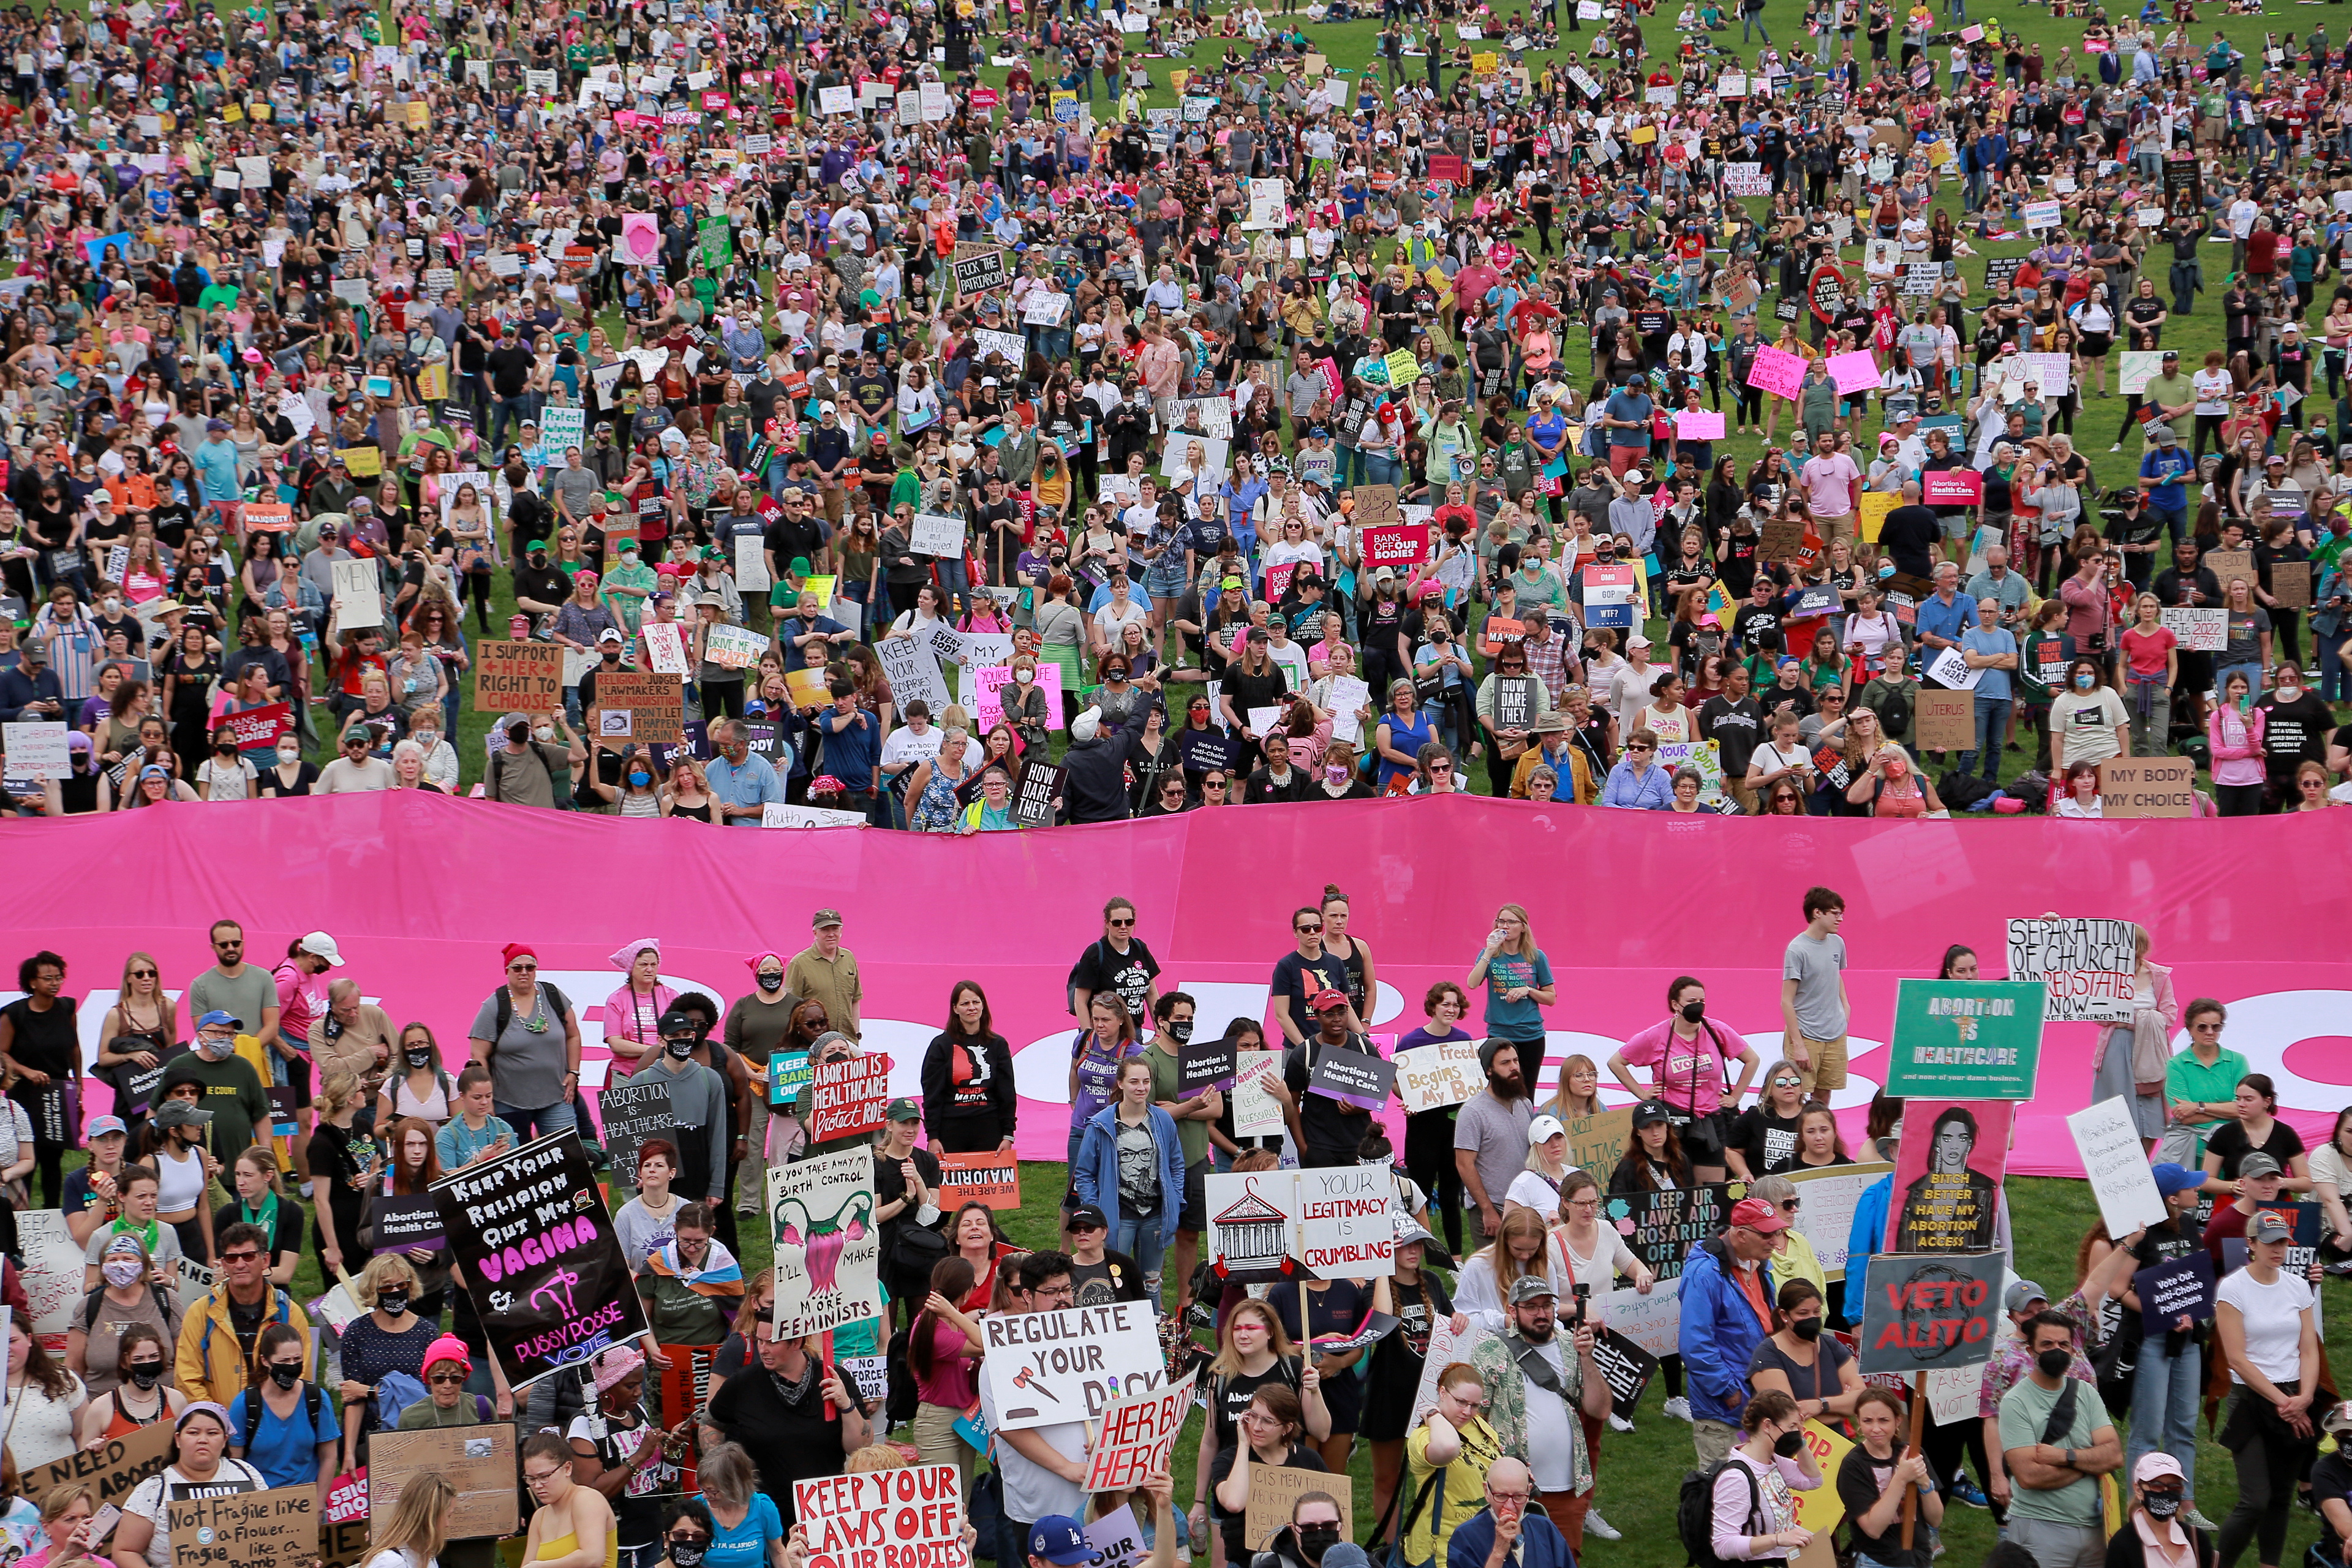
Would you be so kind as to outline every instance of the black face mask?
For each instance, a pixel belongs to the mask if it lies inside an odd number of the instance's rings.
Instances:
[[[2053,1378],[2063,1377],[2070,1369],[2073,1359],[2071,1351],[2062,1348],[2051,1348],[2039,1352],[2035,1358],[2038,1370],[2045,1376]]]
[[[1318,1563],[1325,1552],[1339,1542],[1340,1536],[1339,1527],[1335,1523],[1299,1526],[1297,1532],[1301,1548],[1310,1561]]]
[[[151,1363],[127,1363],[124,1370],[134,1385],[142,1391],[153,1390],[160,1382],[163,1374],[163,1363],[159,1361]]]
[[[376,1301],[377,1308],[388,1315],[398,1316],[406,1310],[409,1303],[409,1293],[405,1290],[380,1290]]]
[[[1164,1032],[1172,1039],[1181,1044],[1189,1041],[1192,1035],[1194,1026],[1192,1020],[1173,1020],[1164,1026]]]
[[[1781,1434],[1774,1443],[1774,1453],[1779,1457],[1794,1458],[1804,1450],[1804,1434],[1801,1431],[1791,1431]]]
[[[1705,1018],[1706,1005],[1703,1000],[1685,1004],[1679,1011],[1684,1021],[1693,1024],[1700,1023]]]
[[[697,1043],[692,1037],[665,1038],[664,1045],[665,1053],[674,1060],[684,1061],[691,1058]]]
[[[282,1390],[289,1390],[297,1386],[301,1381],[301,1369],[299,1364],[284,1364],[271,1363],[268,1368],[271,1379]]]
[[[770,992],[781,990],[783,984],[783,976],[782,973],[761,972],[756,978],[761,990]]]
[[[1824,1321],[1821,1317],[1793,1321],[1790,1325],[1791,1331],[1801,1340],[1808,1342],[1817,1341],[1822,1332]]]
[[[672,1540],[668,1544],[668,1557],[676,1568],[698,1568],[703,1562],[708,1549],[706,1542]]]
[[[2183,1493],[2168,1492],[2151,1492],[2144,1494],[2144,1506],[2151,1516],[2159,1520],[2170,1520],[2179,1511],[2184,1500]]]
[[[407,1066],[413,1068],[421,1068],[429,1065],[433,1059],[433,1052],[428,1049],[424,1050],[409,1050],[403,1052],[404,1059]]]

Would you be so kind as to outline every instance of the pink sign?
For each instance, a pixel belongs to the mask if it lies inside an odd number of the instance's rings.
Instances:
[[[2352,812],[2211,819],[1952,823],[1801,817],[1710,819],[1454,796],[1284,806],[956,839],[865,828],[770,831],[528,809],[399,790],[0,825],[16,924],[65,956],[89,1063],[129,951],[152,952],[174,992],[211,963],[206,927],[225,915],[245,924],[249,951],[271,952],[312,929],[332,933],[352,977],[396,1020],[425,1019],[444,1040],[459,1039],[502,978],[501,944],[526,941],[579,1012],[592,1086],[611,1071],[596,1001],[615,986],[608,891],[618,877],[631,889],[631,932],[662,939],[664,983],[728,1001],[749,989],[743,961],[761,945],[799,942],[810,910],[838,909],[863,976],[865,1047],[891,1057],[891,1093],[920,1096],[920,1063],[957,979],[979,978],[1019,1069],[1021,1156],[1059,1162],[1067,1155],[1068,969],[1114,894],[1132,900],[1166,986],[1209,997],[1197,1027],[1214,1037],[1234,1016],[1267,1016],[1271,964],[1293,945],[1288,914],[1334,876],[1364,878],[1350,931],[1381,953],[1381,997],[1365,1024],[1381,1032],[1411,1026],[1429,984],[1461,978],[1461,932],[1484,932],[1501,902],[1524,903],[1570,1005],[1546,1009],[1552,1035],[1537,1086],[1548,1097],[1571,1051],[1599,1057],[1662,1019],[1665,982],[1685,972],[1707,982],[1709,1014],[1771,1057],[1781,1046],[1781,961],[1808,886],[1833,886],[1848,902],[1851,1079],[1831,1100],[1853,1146],[1870,1095],[1885,1079],[1898,980],[1933,971],[1948,943],[1972,946],[1990,976],[2005,973],[2005,920],[2051,910],[2145,923],[2180,996],[2215,996],[2230,1008],[2225,1042],[2276,1083],[2283,1116],[2313,1143],[2352,1097],[2352,1054],[2343,1047],[2352,969],[2337,933],[2352,927]],[[2063,1114],[2090,1102],[2095,1026],[2056,1022],[2046,1028],[2036,1100],[2020,1104],[2011,1173],[2081,1176]],[[1680,920],[1674,890],[1689,886],[1694,849],[1706,866],[1735,869],[1740,898],[1711,902],[1706,921]],[[1636,889],[1612,921],[1589,921],[1588,888]],[[130,879],[130,898],[91,900],[91,864]],[[110,1110],[104,1089],[85,1077],[84,1115]],[[1249,890],[1234,897],[1234,867],[1251,868]]]
[[[1865,349],[1829,357],[1826,366],[1842,395],[1878,387],[1882,381],[1882,373],[1872,353]]]
[[[1368,526],[1362,531],[1362,545],[1365,562],[1370,566],[1418,564],[1427,553],[1430,536],[1429,524],[1415,522],[1395,522]]]
[[[1010,665],[982,668],[970,671],[971,701],[976,735],[984,735],[1003,720],[1002,689],[1014,681]],[[1037,681],[1047,696],[1049,728],[1059,729],[1065,726],[1060,666],[1044,661],[1037,668]]]
[[[660,232],[656,216],[649,213],[624,214],[618,248],[620,260],[625,265],[649,265],[658,258],[660,245]]]
[[[1726,418],[1718,412],[1687,409],[1676,412],[1674,416],[1675,433],[1681,439],[1696,441],[1721,439],[1726,437]]]
[[[1264,596],[1269,604],[1279,604],[1286,594],[1298,568],[1298,563],[1294,562],[1277,565],[1270,565],[1265,569],[1263,580]]]
[[[1759,348],[1748,379],[1748,385],[1794,402],[1799,396],[1806,363],[1801,355],[1766,345]]]
[[[1980,503],[1983,498],[1983,475],[1971,468],[1938,471],[1922,471],[1922,501],[1928,505],[1973,505]]]
[[[1330,396],[1335,404],[1341,401],[1345,395],[1345,384],[1343,375],[1333,359],[1328,357],[1315,366],[1324,377]]]

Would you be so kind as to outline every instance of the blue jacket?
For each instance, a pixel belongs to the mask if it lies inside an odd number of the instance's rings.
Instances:
[[[1116,1239],[1121,1222],[1116,1102],[1097,1112],[1087,1122],[1072,1175],[1081,1202],[1100,1208]],[[1184,1197],[1187,1168],[1175,1120],[1156,1105],[1148,1106],[1148,1121],[1158,1151],[1161,1195],[1157,1217],[1163,1248],[1174,1241]]]
[[[1726,1241],[1719,1237],[1696,1247],[1686,1259],[1679,1288],[1680,1322],[1678,1343],[1688,1378],[1689,1400],[1693,1418],[1738,1425],[1748,1390],[1747,1378],[1751,1358],[1766,1331],[1751,1303],[1727,1272],[1733,1266]],[[1763,1265],[1766,1300],[1776,1300],[1777,1285],[1767,1264]]]
[[[1893,1183],[1891,1173],[1867,1188],[1858,1199],[1850,1231],[1847,1259],[1843,1285],[1842,1311],[1846,1318],[1858,1323],[1861,1319],[1869,1258],[1885,1246]]]
[[[1575,1568],[1575,1559],[1563,1535],[1539,1505],[1531,1503],[1521,1521],[1520,1568]],[[1496,1542],[1496,1521],[1491,1510],[1483,1509],[1455,1527],[1449,1537],[1445,1568],[1484,1568]]]

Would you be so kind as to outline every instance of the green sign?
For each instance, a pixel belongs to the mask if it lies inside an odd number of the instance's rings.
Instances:
[[[704,267],[715,272],[724,268],[731,258],[731,224],[724,216],[702,218],[698,227],[699,241]]]
[[[1974,982],[1907,979],[1900,982],[1885,1090],[1889,1096],[1922,1096],[1965,1100],[2031,1100],[2034,1093],[2047,990],[2040,982]]]

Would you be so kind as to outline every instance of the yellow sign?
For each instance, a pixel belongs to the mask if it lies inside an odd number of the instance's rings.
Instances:
[[[1826,1537],[1842,1521],[1845,1510],[1834,1481],[1844,1457],[1855,1445],[1817,1419],[1806,1422],[1802,1436],[1828,1485],[1795,1494],[1799,1524],[1818,1537]]]
[[[382,474],[382,453],[380,448],[373,445],[339,449],[337,454],[344,460],[348,472],[354,478],[376,478]]]
[[[417,378],[420,395],[426,401],[439,401],[447,399],[449,392],[448,368],[446,363],[434,363],[424,365],[420,370]]]
[[[234,100],[229,100],[224,106],[222,111],[222,119],[227,122],[240,122],[246,118],[241,106]]]
[[[808,575],[802,580],[801,591],[814,594],[821,610],[830,605],[835,595],[837,575]]]
[[[1499,68],[1499,58],[1497,53],[1474,53],[1472,57],[1473,74],[1481,76],[1496,74]]]
[[[1940,168],[1951,163],[1956,155],[1950,142],[1948,138],[1938,140],[1929,144],[1927,150],[1928,161],[1932,166]]]
[[[1401,349],[1392,352],[1386,356],[1384,361],[1391,387],[1408,388],[1418,377],[1420,371],[1416,359],[1411,351]]]
[[[1181,98],[1191,77],[1189,69],[1179,68],[1169,71],[1170,87],[1171,93]]]
[[[1657,131],[1655,126],[1648,124],[1641,124],[1633,127],[1629,135],[1629,142],[1637,145],[1647,144],[1657,140]]]
[[[1451,280],[1440,267],[1433,264],[1426,269],[1424,275],[1425,279],[1433,288],[1443,291],[1451,289]]]
[[[1880,539],[1885,519],[1899,502],[1900,497],[1895,493],[1873,491],[1862,495],[1858,522],[1860,538],[1865,542],[1875,542]]]
[[[254,105],[251,117],[257,121],[270,121],[273,117],[273,107],[266,102]]]
[[[429,130],[431,119],[429,104],[422,99],[410,100],[405,106],[406,120],[410,129],[417,131]]]

